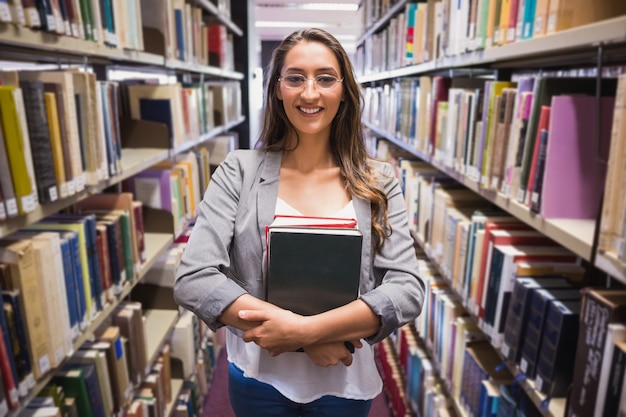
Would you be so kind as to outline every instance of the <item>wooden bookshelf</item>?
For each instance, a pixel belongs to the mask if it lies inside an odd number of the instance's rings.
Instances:
[[[146,336],[148,360],[148,364],[153,364],[156,360],[160,352],[179,316],[178,310],[154,309],[148,309],[143,311],[145,321],[144,323]]]

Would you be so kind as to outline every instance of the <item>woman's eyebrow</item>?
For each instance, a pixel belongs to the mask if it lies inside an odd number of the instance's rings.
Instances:
[[[325,67],[323,68],[319,68],[314,71],[317,72],[327,72],[331,71],[333,72],[337,72],[337,70],[335,68],[331,67]],[[301,68],[295,67],[290,67],[286,68],[286,71],[300,72],[304,72],[305,70]]]

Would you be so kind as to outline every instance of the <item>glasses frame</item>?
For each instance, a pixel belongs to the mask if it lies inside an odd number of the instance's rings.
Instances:
[[[285,88],[295,90],[300,89],[304,89],[308,80],[312,80],[315,88],[321,91],[330,91],[334,89],[338,84],[343,82],[344,78],[337,78],[336,76],[329,74],[322,74],[315,77],[306,77],[300,74],[291,74],[279,77],[278,81],[283,83]],[[301,87],[296,87],[290,86],[286,83],[283,82],[286,77],[296,77],[300,78],[305,81]],[[335,83],[330,88],[321,87],[318,83],[318,79],[321,77],[331,77],[336,79]]]

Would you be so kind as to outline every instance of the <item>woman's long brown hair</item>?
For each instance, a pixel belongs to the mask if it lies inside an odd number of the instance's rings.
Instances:
[[[356,80],[351,62],[345,51],[337,39],[327,32],[320,29],[311,28],[297,31],[286,37],[274,51],[267,74],[266,82],[263,123],[259,139],[260,148],[273,151],[285,151],[287,144],[287,139],[292,126],[286,114],[282,103],[278,98],[276,92],[278,81],[287,53],[297,44],[303,42],[318,42],[328,47],[335,55],[343,75],[344,98],[331,125],[330,143],[331,151],[340,168],[348,192],[371,202],[372,219],[372,230],[376,251],[380,250],[384,241],[391,231],[387,215],[387,198],[383,190],[379,187],[372,169],[368,163],[369,157],[365,146],[363,128],[361,123],[363,98],[360,87]]]

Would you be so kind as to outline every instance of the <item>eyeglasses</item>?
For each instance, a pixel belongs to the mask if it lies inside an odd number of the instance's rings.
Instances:
[[[334,88],[337,84],[342,82],[343,78],[339,79],[332,75],[319,75],[313,78],[308,78],[302,75],[298,74],[294,74],[278,78],[278,81],[283,82],[284,87],[291,89],[299,89],[303,88],[308,80],[313,80],[316,87],[321,90],[330,90]]]

